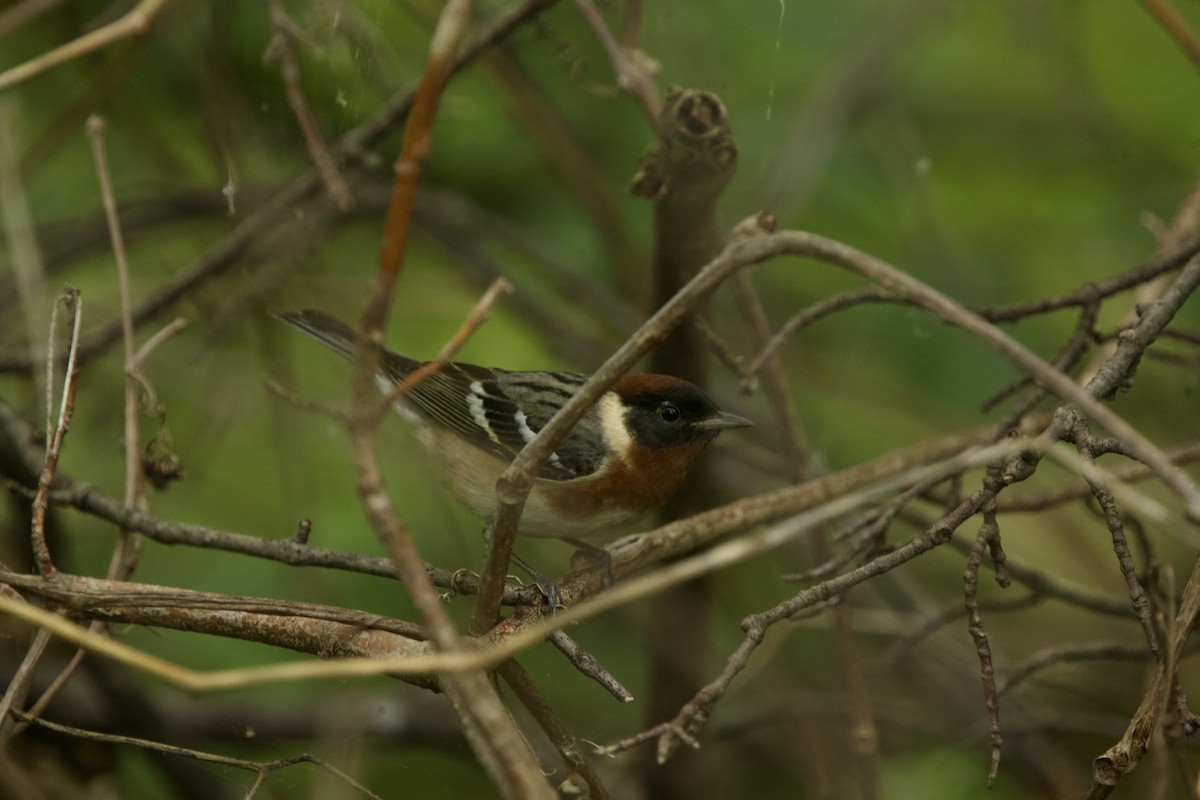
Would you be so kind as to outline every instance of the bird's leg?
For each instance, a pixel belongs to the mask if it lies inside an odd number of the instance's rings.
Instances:
[[[531,581],[546,598],[552,614],[559,608],[566,608],[565,599],[562,589],[556,582],[536,570],[514,552],[511,557],[514,562],[529,575]]]
[[[527,574],[532,582],[545,597],[553,613],[559,608],[566,608],[564,594],[560,586],[554,581],[533,568],[530,564],[514,552],[511,555],[511,560]],[[490,525],[484,525],[483,532],[483,537],[488,544]]]

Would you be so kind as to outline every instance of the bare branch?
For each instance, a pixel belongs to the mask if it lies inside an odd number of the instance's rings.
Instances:
[[[270,19],[276,30],[263,56],[266,61],[278,61],[280,72],[287,98],[305,141],[311,159],[332,201],[342,211],[348,211],[353,205],[353,197],[350,189],[339,172],[305,96],[301,83],[299,64],[292,49],[289,37],[298,27],[287,13],[280,0],[269,0]]]
[[[166,4],[166,0],[143,0],[118,20],[89,33],[0,74],[0,93],[45,71],[104,47],[114,42],[147,33],[153,20]]]
[[[146,750],[257,772],[256,788],[269,773],[297,764],[310,763],[330,773],[362,795],[379,800],[379,797],[349,775],[315,756],[307,753],[266,762],[260,762],[230,757],[193,749],[133,737],[87,730],[48,721],[15,711],[15,717],[34,726],[83,740],[123,746],[131,746]]]

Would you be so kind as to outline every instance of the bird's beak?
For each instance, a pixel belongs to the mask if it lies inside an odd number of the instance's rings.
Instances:
[[[711,417],[694,423],[692,427],[706,431],[717,431],[736,428],[751,427],[755,424],[743,417],[737,415],[722,411]]]

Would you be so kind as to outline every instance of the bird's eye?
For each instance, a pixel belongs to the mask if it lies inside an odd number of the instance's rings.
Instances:
[[[659,409],[658,414],[661,420],[668,423],[673,423],[678,421],[681,417],[681,411],[675,406],[669,403],[664,403]]]

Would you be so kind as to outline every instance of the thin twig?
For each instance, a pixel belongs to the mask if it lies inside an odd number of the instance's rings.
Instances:
[[[802,310],[788,319],[762,347],[757,356],[744,368],[743,381],[744,386],[756,375],[790,337],[800,330],[831,314],[865,303],[908,303],[912,302],[897,293],[877,287],[867,287],[837,294]]]
[[[1098,660],[1150,661],[1153,657],[1144,646],[1114,642],[1074,643],[1050,647],[1035,653],[1020,664],[1009,670],[1004,680],[998,683],[997,689],[1000,694],[1005,694],[1041,671],[1050,667],[1081,661]]]
[[[330,773],[364,796],[380,800],[379,796],[347,774],[317,757],[307,753],[266,762],[261,762],[231,757],[140,738],[88,730],[49,721],[18,712],[13,712],[18,719],[37,727],[71,736],[76,739],[122,746],[131,746],[154,752],[177,756],[257,772],[260,783],[265,775],[283,768],[303,763],[312,764]]]
[[[41,472],[32,505],[31,524],[31,543],[35,561],[43,579],[57,574],[45,539],[45,517],[49,487],[54,478],[64,438],[69,428],[74,407],[77,373],[76,355],[82,319],[82,298],[77,290],[69,289],[60,298],[71,310],[72,337],[70,341],[67,371],[64,380],[58,424],[52,435],[48,431],[44,466]],[[22,700],[35,666],[41,658],[46,643],[43,630],[39,632],[0,704],[5,712],[14,708],[16,703]],[[48,354],[48,391],[53,385],[53,351]],[[14,733],[6,717],[0,727],[6,739]],[[51,326],[57,325],[57,303],[51,315]],[[51,397],[47,396],[47,417],[49,418]],[[53,334],[49,339],[53,347]]]
[[[552,633],[548,638],[551,643],[564,654],[567,658],[580,672],[596,681],[618,700],[622,702],[632,702],[634,697],[593,655],[582,648],[564,632],[559,630]]]
[[[134,337],[126,253],[104,145],[104,118],[94,115],[87,120],[86,129],[96,166],[104,210],[117,269],[122,313],[121,317],[125,356],[124,404],[125,416],[125,509],[144,508],[145,479],[140,450],[140,436],[138,419],[139,383],[147,383],[135,367],[141,356],[134,353]],[[135,567],[140,548],[140,536],[122,527],[107,569],[107,578],[112,581],[127,578]],[[79,648],[29,710],[33,717],[41,714],[67,682],[81,662],[85,651]],[[90,627],[91,632],[101,636],[105,631],[102,623],[94,621]]]
[[[40,628],[30,644],[19,665],[12,675],[0,701],[0,752],[7,751],[10,740],[17,732],[9,713],[23,704],[36,673],[36,667],[51,637],[49,631]]]
[[[398,400],[409,392],[424,380],[443,368],[467,342],[474,333],[486,320],[490,310],[501,294],[507,294],[513,292],[513,286],[505,277],[497,277],[489,286],[482,296],[470,310],[457,330],[443,345],[434,359],[423,364],[396,384],[384,399],[381,407],[381,413],[386,412]]]
[[[536,471],[566,434],[621,374],[679,323],[691,308],[708,296],[724,279],[744,268],[782,254],[805,255],[861,274],[976,335],[1067,401],[1074,404],[1125,442],[1183,500],[1189,517],[1200,521],[1200,493],[1190,479],[1144,436],[1096,399],[1092,392],[1105,394],[1125,377],[1111,369],[1085,390],[999,329],[941,293],[876,258],[841,243],[805,232],[784,231],[733,242],[639,328],[584,384],[513,461],[497,484],[498,513],[492,532],[492,547],[503,541],[510,547]],[[1186,267],[1173,291],[1142,317],[1140,334],[1130,338],[1131,347],[1151,336],[1166,325],[1200,279],[1200,261]],[[1133,359],[1137,351],[1129,348],[1122,356],[1125,363]]]
[[[311,159],[330,197],[339,210],[345,212],[353,206],[353,198],[350,188],[340,174],[306,98],[301,83],[300,68],[289,41],[289,35],[298,28],[284,8],[281,0],[269,0],[269,12],[272,23],[276,30],[264,54],[264,61],[278,61],[286,96],[303,136]]]
[[[145,480],[142,468],[140,434],[138,422],[139,400],[139,384],[134,372],[135,346],[129,274],[123,235],[118,217],[107,159],[104,137],[105,125],[102,117],[94,115],[87,119],[86,130],[95,164],[118,275],[125,367],[124,390],[124,430],[125,464],[124,503],[127,508],[139,507],[144,493]],[[132,571],[139,548],[136,537],[132,538],[128,531],[121,531],[109,568],[108,577],[112,579],[127,577]]]
[[[1181,245],[1178,249],[1108,278],[1085,284],[1056,297],[1007,306],[977,309],[975,313],[992,323],[1011,322],[1052,311],[1084,305],[1098,298],[1103,299],[1128,290],[1179,268],[1200,252],[1200,239],[1193,238],[1190,242]]]
[[[1184,17],[1170,4],[1169,0],[1139,0],[1146,9],[1179,45],[1193,62],[1200,68],[1200,44]]]
[[[908,486],[961,472],[978,463],[991,461],[1012,448],[1002,443],[908,470],[836,500],[821,494],[825,503],[776,525],[672,563],[652,573],[619,582],[592,599],[551,615],[540,608],[527,609],[524,619],[509,618],[488,633],[489,646],[469,651],[462,649],[398,658],[345,659],[332,662],[303,661],[268,666],[206,672],[180,667],[91,632],[39,607],[0,595],[0,610],[51,630],[55,635],[192,691],[211,691],[320,677],[344,677],[383,674],[467,673],[494,665],[559,630],[603,612],[784,545],[812,528]],[[783,605],[744,624],[765,626],[834,596],[866,580],[890,570],[946,542],[952,532],[948,523],[852,571],[805,590]],[[700,526],[709,513],[665,527]],[[736,522],[728,521],[730,529],[745,527],[745,517],[735,512]],[[965,501],[961,513],[969,516],[969,501]]]
[[[987,782],[989,789],[993,786],[999,768],[1002,749],[999,698],[996,689],[992,652],[978,603],[978,573],[985,554],[1000,537],[1000,529],[996,519],[995,494],[1002,485],[1001,470],[998,466],[989,468],[982,492],[981,511],[984,517],[969,554],[963,580],[964,586],[964,601],[968,622],[968,631],[974,641],[980,667],[980,675],[989,721],[989,731],[991,742],[991,756]]]
[[[119,19],[0,74],[0,93],[49,69],[80,57],[122,39],[145,34],[154,18],[166,4],[166,0],[143,0]]]
[[[1119,741],[1093,761],[1093,784],[1086,797],[1107,797],[1113,788],[1123,777],[1136,768],[1149,746],[1151,738],[1156,732],[1178,678],[1176,671],[1187,642],[1200,615],[1200,558],[1197,558],[1184,589],[1178,611],[1171,620],[1169,640],[1139,707],[1131,719],[1124,735]]]
[[[590,26],[608,55],[616,76],[618,86],[638,99],[652,128],[657,124],[662,109],[654,79],[657,66],[643,51],[625,46],[614,37],[600,13],[591,0],[573,0],[575,5]]]
[[[326,622],[357,631],[364,637],[362,643],[344,642],[341,647],[349,654],[355,651],[366,653],[377,648],[367,641],[371,632],[382,631],[421,643],[427,638],[419,626],[411,622],[360,611],[313,603],[211,592],[101,579],[58,573],[53,581],[0,569],[4,583],[22,591],[24,596],[40,598],[47,605],[94,619],[112,620],[122,624],[147,624],[160,627],[211,633],[223,632],[235,638],[253,639],[260,634],[264,642],[305,652],[319,652],[323,646],[316,639],[335,640],[338,634],[312,627],[312,622]],[[205,620],[201,612],[213,610],[262,617],[292,618],[296,622],[287,630],[271,631],[264,625],[258,630],[249,627],[237,632],[227,619],[215,617]],[[172,609],[176,617],[162,616],[162,609]]]
[[[48,497],[49,503],[69,506],[124,528],[138,531],[150,539],[165,545],[180,545],[220,550],[274,561],[291,566],[333,569],[393,579],[397,577],[394,566],[387,558],[317,547],[295,541],[289,534],[280,538],[267,538],[216,529],[199,525],[159,519],[138,510],[124,508],[120,502],[106,496],[95,487],[76,483],[58,473],[55,484]],[[425,569],[436,586],[471,595],[478,591],[478,576],[454,576],[456,572],[426,564]],[[502,600],[507,605],[540,605],[544,600],[535,588],[508,585]],[[10,485],[10,489],[33,497],[33,491]],[[6,410],[0,403],[0,412]]]
[[[837,596],[862,582],[892,569],[949,541],[955,529],[977,511],[982,500],[978,494],[964,501],[925,533],[892,551],[881,555],[860,567],[811,587],[768,610],[745,618],[741,624],[745,637],[728,659],[720,675],[697,693],[693,700],[684,706],[673,720],[599,749],[600,754],[612,755],[652,739],[658,739],[657,759],[665,761],[680,744],[700,747],[695,735],[707,721],[715,704],[722,698],[737,676],[746,668],[753,653],[762,642],[769,627]],[[991,452],[997,456],[1001,446],[995,446]],[[909,486],[921,481],[910,481]],[[932,473],[924,479],[931,479]]]
[[[34,559],[42,576],[51,576],[56,571],[45,538],[45,514],[47,506],[47,497],[57,466],[63,442],[70,425],[75,403],[75,393],[78,370],[76,356],[82,324],[82,299],[78,290],[68,288],[60,300],[72,310],[70,324],[72,331],[68,353],[68,363],[62,393],[57,426],[47,448],[44,467],[41,472],[32,506],[31,540]]]
[[[597,800],[608,800],[609,794],[597,773],[588,762],[578,742],[546,698],[538,689],[526,670],[516,660],[510,659],[501,664],[497,671],[537,722],[558,752],[568,772],[565,778],[556,781],[560,797],[582,795]],[[580,778],[587,787],[579,786]]]
[[[1091,492],[1087,481],[1078,481],[1044,489],[1007,493],[997,501],[1000,512],[1025,512],[1042,510],[1083,498]],[[1127,461],[1108,470],[1108,474],[1113,481],[1123,485],[1146,479],[1154,474],[1146,465],[1133,461]],[[1165,450],[1167,457],[1175,463],[1181,465],[1200,460],[1200,439]]]
[[[189,320],[181,317],[176,319],[146,340],[134,355],[131,361],[125,369],[139,375],[143,363],[155,349],[172,336],[186,328]]]

